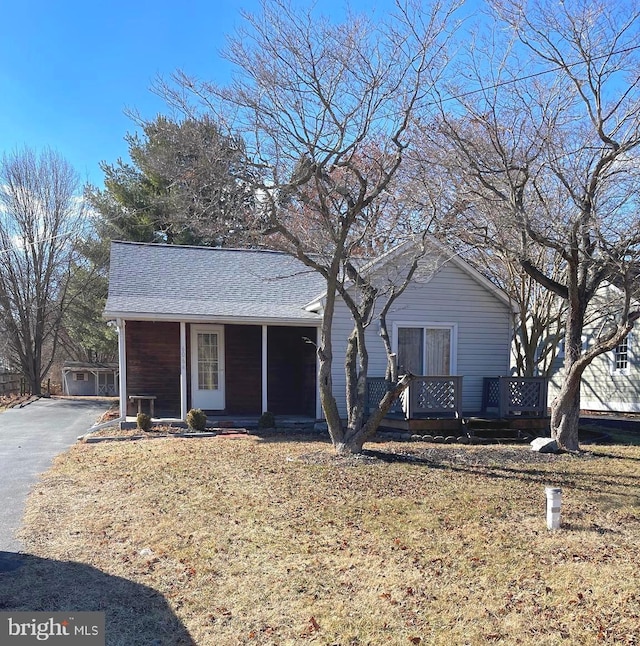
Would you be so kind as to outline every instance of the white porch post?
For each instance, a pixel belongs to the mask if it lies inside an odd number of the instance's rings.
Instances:
[[[316,352],[316,386],[315,390],[316,404],[316,419],[320,420],[324,418],[320,397],[319,386],[319,382],[320,362],[317,351]],[[321,328],[318,326],[316,331],[316,351],[320,341]]]
[[[268,353],[268,349],[267,345],[268,341],[268,325],[262,325],[262,374],[261,378],[262,386],[262,412],[266,412],[268,409],[268,390],[267,386],[268,376],[267,363]]]
[[[99,379],[98,372],[93,370],[90,371],[94,378],[94,392],[95,396],[99,396]]]
[[[187,397],[187,365],[186,330],[186,323],[183,321],[180,322],[180,399],[181,403],[180,408],[181,419],[184,421],[187,417],[188,408]]]
[[[120,410],[120,416],[126,418],[127,410],[127,384],[126,361],[126,338],[125,321],[121,319],[117,319],[116,323],[118,332],[119,366],[119,388]]]

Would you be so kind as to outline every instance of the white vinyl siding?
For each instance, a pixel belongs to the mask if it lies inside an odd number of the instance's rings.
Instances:
[[[640,412],[640,374],[638,370],[634,339],[634,332],[627,337],[626,344],[621,344],[615,349],[604,353],[595,358],[583,373],[581,384],[581,408],[586,410],[603,411]],[[554,372],[549,382],[549,401],[551,402],[560,390],[564,376],[563,357],[556,360]],[[590,338],[598,334],[602,324],[596,320],[597,323],[585,326],[585,337]]]
[[[395,323],[404,327],[422,328],[426,325],[456,326],[455,351],[456,357],[455,374],[463,376],[463,407],[465,412],[477,412],[481,410],[483,377],[508,375],[510,371],[511,318],[509,307],[493,293],[452,262],[447,262],[431,279],[414,282],[396,302],[387,316],[388,329],[391,335]],[[336,309],[333,331],[334,356],[333,375],[334,390],[342,415],[346,414],[344,356],[348,336],[352,330],[352,322],[347,306],[339,300]],[[369,376],[384,376],[386,366],[386,354],[381,340],[376,315],[367,331],[367,347],[369,354]]]

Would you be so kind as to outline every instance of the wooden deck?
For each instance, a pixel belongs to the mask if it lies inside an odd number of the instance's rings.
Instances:
[[[444,435],[460,437],[474,437],[521,438],[543,435],[548,431],[549,423],[547,408],[547,380],[543,378],[505,377],[485,378],[483,382],[483,399],[482,412],[463,412],[462,387],[463,376],[421,376],[416,378],[402,396],[394,404],[380,426],[381,430],[396,431],[420,435]],[[386,391],[387,383],[383,378],[375,377],[368,380],[368,399],[369,411],[375,409]]]
[[[514,417],[504,418],[485,416],[480,413],[454,418],[439,417],[441,418],[408,419],[398,416],[391,416],[384,418],[380,428],[429,434],[436,432],[466,433],[490,429],[504,429],[514,431],[520,430],[540,434],[549,428],[549,416],[539,417]]]

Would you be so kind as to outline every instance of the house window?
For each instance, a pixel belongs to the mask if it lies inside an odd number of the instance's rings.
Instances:
[[[201,390],[218,390],[219,386],[219,362],[218,339],[218,333],[198,333],[197,337],[198,367],[198,388]]]
[[[77,373],[73,373],[75,382],[76,381],[85,381],[87,380],[86,375],[86,373],[81,373],[75,372]]]
[[[397,358],[399,373],[410,372],[416,375],[439,376],[452,374],[454,367],[454,325],[443,326],[397,327]]]
[[[613,350],[614,355],[613,358],[613,370],[615,373],[626,374],[628,373],[629,365],[629,340],[628,337],[620,342]]]
[[[398,328],[398,348],[397,357],[399,372],[404,373],[408,372],[418,375],[423,375],[424,345],[424,332],[423,328]]]

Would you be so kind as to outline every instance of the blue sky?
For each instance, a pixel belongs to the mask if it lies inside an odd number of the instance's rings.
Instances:
[[[224,82],[228,74],[228,66],[219,54],[227,36],[241,20],[240,9],[252,11],[258,9],[258,0],[183,0],[179,3],[160,0],[113,0],[102,3],[73,0],[7,0],[2,7],[3,28],[0,43],[0,154],[27,146],[38,150],[48,146],[58,151],[73,165],[83,179],[101,186],[103,177],[99,167],[100,161],[115,162],[118,157],[127,158],[126,132],[135,130],[134,124],[124,113],[126,108],[137,109],[146,119],[167,111],[162,101],[148,90],[157,75],[168,75],[178,67],[201,77]],[[359,0],[350,2],[352,9],[377,7],[379,11],[392,5],[391,0]],[[345,4],[332,0],[319,0],[318,7],[331,15],[340,12]]]

